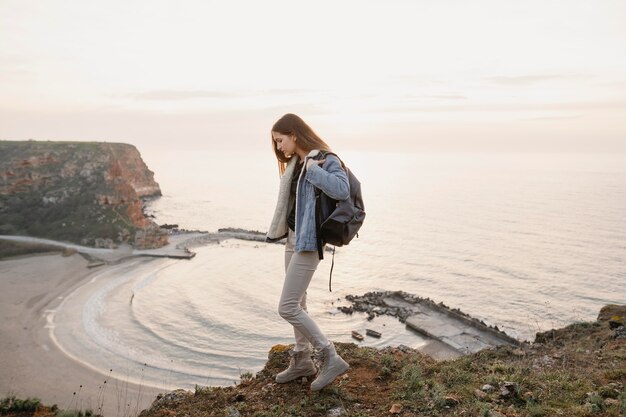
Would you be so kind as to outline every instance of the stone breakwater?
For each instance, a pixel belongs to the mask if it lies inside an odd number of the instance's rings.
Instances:
[[[442,302],[438,303],[428,298],[421,297],[402,291],[386,291],[382,292],[369,292],[362,295],[348,295],[344,298],[352,303],[352,305],[339,307],[339,310],[347,314],[352,314],[354,311],[368,313],[368,320],[372,320],[375,316],[385,315],[396,317],[403,323],[411,316],[416,313],[416,306],[426,304],[438,310],[448,311],[475,321],[485,326],[487,326],[484,322],[471,317],[457,308],[451,308],[447,306]],[[496,325],[494,329],[499,331]]]
[[[435,303],[434,301],[401,291],[386,291],[382,292],[370,292],[361,296],[349,295],[345,297],[353,305],[337,307],[342,313],[351,314],[358,312],[366,313],[369,321],[378,316],[385,315],[396,317],[410,328],[426,336],[429,340],[428,344],[422,348],[423,352],[428,354],[437,359],[447,359],[502,345],[519,346],[519,341],[509,336],[495,326],[489,326],[482,321],[471,317],[458,309],[453,309],[442,303]]]
[[[160,227],[170,229],[170,236],[189,234],[199,234],[185,240],[183,244],[178,244],[180,248],[190,248],[207,244],[218,243],[222,240],[234,238],[236,239],[266,243],[266,232],[259,231],[233,227],[219,228],[217,232],[195,231],[178,229],[175,225],[163,225]],[[277,244],[285,244],[284,239],[276,242],[270,242]],[[325,250],[332,253],[332,248],[327,245]]]
[[[233,238],[236,239],[251,241],[265,242],[266,233],[258,231],[230,227],[226,228],[220,228],[217,232],[213,232],[194,230],[178,229],[177,225],[161,225],[161,228],[169,231],[170,240],[173,240],[177,248],[182,249],[188,249],[209,244],[221,243],[220,241]]]

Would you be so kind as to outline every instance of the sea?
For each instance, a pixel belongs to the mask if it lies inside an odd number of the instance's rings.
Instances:
[[[456,308],[521,340],[532,341],[536,333],[578,322],[595,320],[601,307],[610,303],[626,304],[626,154],[592,153],[385,152],[339,151],[340,156],[361,181],[367,216],[359,235],[350,245],[335,249],[332,292],[327,289],[332,256],[328,252],[316,272],[308,292],[308,311],[331,340],[376,347],[405,345],[418,348],[426,340],[393,317],[379,316],[368,322],[365,314],[346,315],[338,310],[347,295],[373,291],[400,290]],[[244,374],[261,371],[272,345],[293,343],[292,329],[276,312],[284,275],[284,245],[227,239],[192,249],[198,254],[192,260],[138,259],[108,269],[77,290],[56,316],[55,341],[70,355],[104,374],[165,389],[232,385]],[[148,202],[145,210],[160,224],[176,224],[183,229],[213,231],[227,226],[266,232],[276,204],[279,178],[276,160],[271,152],[185,150],[163,151],[146,149],[141,152],[164,195]],[[361,343],[351,338],[352,329],[364,334],[367,327],[383,333],[380,339],[367,337]]]

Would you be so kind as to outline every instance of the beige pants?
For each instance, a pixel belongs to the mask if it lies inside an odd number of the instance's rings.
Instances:
[[[290,323],[294,329],[296,344],[294,350],[299,351],[308,349],[310,343],[317,349],[322,349],[330,343],[306,311],[306,292],[313,275],[320,261],[317,251],[308,251],[294,252],[295,233],[289,229],[285,250],[285,270],[286,274],[278,309],[280,316]]]

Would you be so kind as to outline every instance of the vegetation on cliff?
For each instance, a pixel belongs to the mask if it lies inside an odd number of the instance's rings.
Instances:
[[[0,141],[0,235],[26,235],[95,246],[111,246],[121,242],[136,243],[143,247],[162,246],[166,238],[152,221],[144,215],[142,198],[161,194],[160,188],[135,147],[131,145],[118,143],[87,142]],[[147,229],[155,232],[146,234]]]

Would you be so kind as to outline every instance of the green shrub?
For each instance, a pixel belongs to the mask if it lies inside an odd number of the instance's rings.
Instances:
[[[420,396],[422,389],[424,385],[424,380],[422,376],[422,372],[419,366],[415,364],[409,364],[402,368],[401,373],[401,380],[403,385],[403,389],[400,395],[405,399],[416,399]]]
[[[40,400],[36,398],[19,399],[14,396],[10,396],[0,400],[0,414],[12,412],[35,412],[38,408],[40,404]]]
[[[249,383],[254,379],[254,375],[250,372],[245,372],[241,374],[240,375],[240,379],[243,384],[245,384]]]

